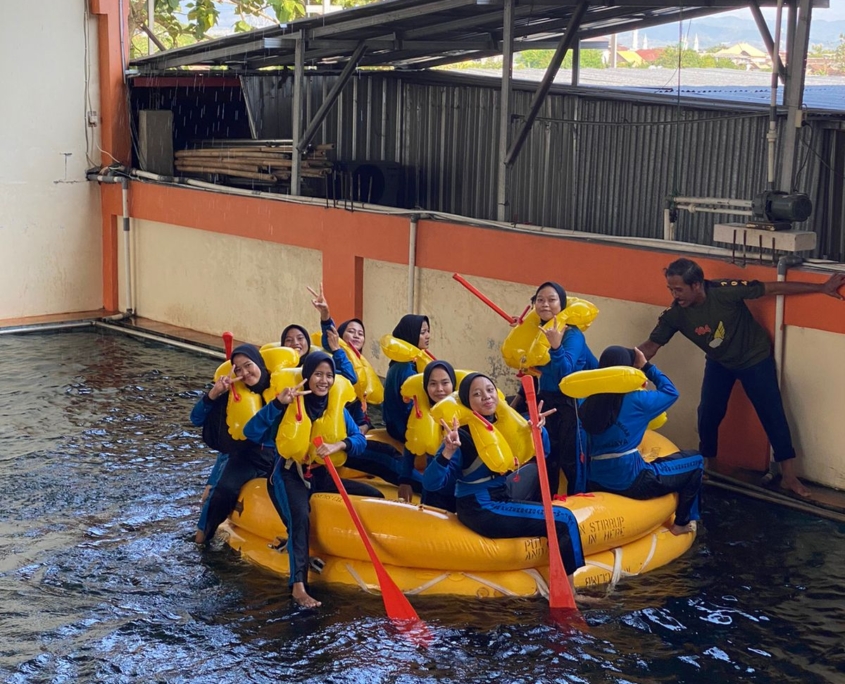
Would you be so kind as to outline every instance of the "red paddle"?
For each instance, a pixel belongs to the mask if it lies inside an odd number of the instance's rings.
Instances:
[[[538,426],[540,420],[533,379],[529,376],[523,376],[521,380],[532,425],[532,435],[535,448],[549,548],[549,604],[552,611],[563,610],[578,611],[562,560],[554,522],[548,478],[541,432]]]
[[[420,618],[408,600],[390,576],[378,558],[367,533],[331,460],[327,456],[324,463],[342,498],[372,562],[378,579],[383,600],[388,617],[395,623],[412,627],[415,633],[427,642],[429,637],[425,623]],[[322,437],[317,437],[312,441],[317,448],[324,443]]]
[[[517,319],[506,312],[487,297],[460,275],[458,273],[454,273],[452,278],[461,284],[473,294],[511,324],[517,321]]]

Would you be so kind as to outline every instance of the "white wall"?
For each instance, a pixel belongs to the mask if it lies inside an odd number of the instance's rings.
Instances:
[[[37,3],[4,2],[0,29],[0,58],[4,65],[0,103],[0,252],[4,256],[0,276],[0,319],[7,318],[98,309],[102,307],[102,272],[100,204],[98,187],[85,181],[85,170],[91,166],[86,160],[85,91],[86,54],[84,33],[86,0],[43,0]],[[91,109],[99,110],[96,21],[88,18]]]

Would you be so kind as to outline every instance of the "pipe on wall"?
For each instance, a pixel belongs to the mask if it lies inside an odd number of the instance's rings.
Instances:
[[[409,241],[408,272],[408,313],[414,313],[415,309],[415,290],[416,268],[416,249],[417,233],[419,217],[417,215],[413,215],[410,220]]]

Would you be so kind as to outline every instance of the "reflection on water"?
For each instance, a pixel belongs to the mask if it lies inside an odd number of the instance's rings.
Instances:
[[[0,496],[6,513],[0,521],[0,676],[7,682],[417,682],[845,682],[845,656],[841,634],[845,616],[845,546],[842,526],[757,502],[707,491],[703,531],[691,552],[667,568],[620,584],[609,598],[585,612],[588,630],[565,631],[549,622],[542,600],[514,600],[487,602],[447,598],[412,599],[435,637],[429,649],[420,649],[396,634],[385,619],[381,599],[346,588],[314,588],[325,607],[309,614],[292,608],[284,580],[242,562],[224,545],[201,551],[190,542],[198,510],[198,497],[213,460],[187,418],[216,362],[183,352],[112,335],[78,332],[0,338]]]

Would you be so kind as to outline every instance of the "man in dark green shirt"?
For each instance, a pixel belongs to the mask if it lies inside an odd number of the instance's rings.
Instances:
[[[725,415],[730,394],[737,379],[741,382],[764,428],[772,446],[775,461],[780,464],[783,487],[801,496],[809,496],[809,492],[796,475],[794,466],[795,452],[780,393],[770,339],[766,331],[753,317],[744,300],[769,295],[820,293],[843,299],[837,290],[845,284],[845,274],[836,274],[823,284],[749,281],[735,279],[705,281],[701,267],[692,260],[682,258],[670,263],[665,272],[668,288],[674,299],[673,305],[662,313],[648,340],[638,347],[648,360],[679,331],[705,352],[706,362],[698,415],[699,448],[704,458],[715,458],[717,453],[718,428]]]

